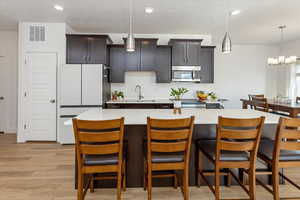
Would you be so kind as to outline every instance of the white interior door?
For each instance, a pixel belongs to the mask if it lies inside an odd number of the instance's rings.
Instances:
[[[1,57],[1,54],[0,56],[0,132],[4,132],[5,131],[5,127],[4,127],[6,119],[4,118],[6,117],[4,101],[5,101],[5,83],[4,81],[6,80],[5,75],[7,75],[6,73],[6,69],[4,61],[4,57]]]
[[[28,116],[27,114],[28,119],[26,120],[28,124],[26,124],[28,130],[26,139],[29,141],[56,141],[56,91],[57,83],[56,79],[57,75],[57,53],[30,53],[26,55],[26,63],[25,67],[28,73],[26,73],[28,77],[27,82],[27,91],[25,91],[26,95],[28,108],[27,107]]]

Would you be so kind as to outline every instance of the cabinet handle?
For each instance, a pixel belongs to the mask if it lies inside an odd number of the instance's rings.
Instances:
[[[184,46],[184,56],[183,54],[184,58],[184,63],[186,63],[186,43]]]
[[[188,63],[188,44],[186,44],[186,63]]]

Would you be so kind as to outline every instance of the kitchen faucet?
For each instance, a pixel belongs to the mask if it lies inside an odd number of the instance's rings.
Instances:
[[[142,95],[142,90],[141,92],[142,88],[140,85],[136,85],[135,90],[136,93],[138,88],[138,100],[141,101],[144,97]]]

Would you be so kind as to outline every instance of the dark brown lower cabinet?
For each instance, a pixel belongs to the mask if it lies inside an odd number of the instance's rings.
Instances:
[[[106,104],[106,108],[111,109],[171,109],[173,108],[173,104],[154,104],[156,103],[150,104],[146,104],[140,103],[142,104],[131,103],[121,104],[123,103],[117,104],[117,103],[115,104]]]

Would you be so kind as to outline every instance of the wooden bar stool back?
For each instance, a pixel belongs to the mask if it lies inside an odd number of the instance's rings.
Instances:
[[[124,126],[124,118],[119,119],[99,121],[92,121],[73,119],[73,125],[76,143],[76,154],[78,174],[78,200],[83,200],[85,196],[86,192],[89,186],[93,192],[93,182],[99,178],[99,180],[108,179],[117,179],[117,199],[121,200],[121,192],[122,178],[125,183],[125,163],[123,157],[123,148]],[[102,174],[113,173],[118,175],[115,175],[94,177],[95,174]],[[88,175],[89,180],[86,185],[84,182],[85,175]]]
[[[220,200],[220,178],[222,169],[228,169],[230,174],[240,185],[246,192],[252,200],[256,199],[255,173],[255,169],[258,147],[260,141],[261,133],[265,118],[263,117],[248,119],[238,119],[219,117],[217,128],[217,137],[216,141],[204,140],[199,142],[199,146],[200,150],[215,166],[214,177],[215,175],[215,187],[212,186],[206,178],[206,176],[211,175],[211,173],[206,174],[206,172],[202,170],[198,171],[203,180],[207,183],[210,189],[214,194],[216,200]],[[234,173],[230,170],[231,168],[242,169],[248,169],[250,182],[248,190]]]
[[[183,186],[182,190],[185,200],[189,200],[189,194],[188,190],[189,182],[189,170],[190,150],[193,130],[194,122],[194,115],[193,117],[182,119],[173,119],[169,120],[165,119],[153,119],[148,116],[147,123],[147,169],[146,173],[147,181],[148,200],[151,200],[152,196],[152,184],[153,172],[162,171],[167,171],[171,170],[175,171],[179,170],[183,171]]]
[[[263,160],[270,166],[272,166],[272,183],[273,191],[268,187],[258,180],[259,183],[272,194],[273,194],[274,200],[278,200],[281,199],[279,193],[279,178],[280,176],[288,182],[300,190],[300,186],[298,185],[279,171],[279,169],[284,168],[291,168],[300,167],[300,119],[294,118],[290,119],[281,117],[277,128],[277,132],[276,136],[275,141],[268,139],[262,141],[259,149],[258,156]],[[295,197],[294,199],[300,199],[296,197]]]

